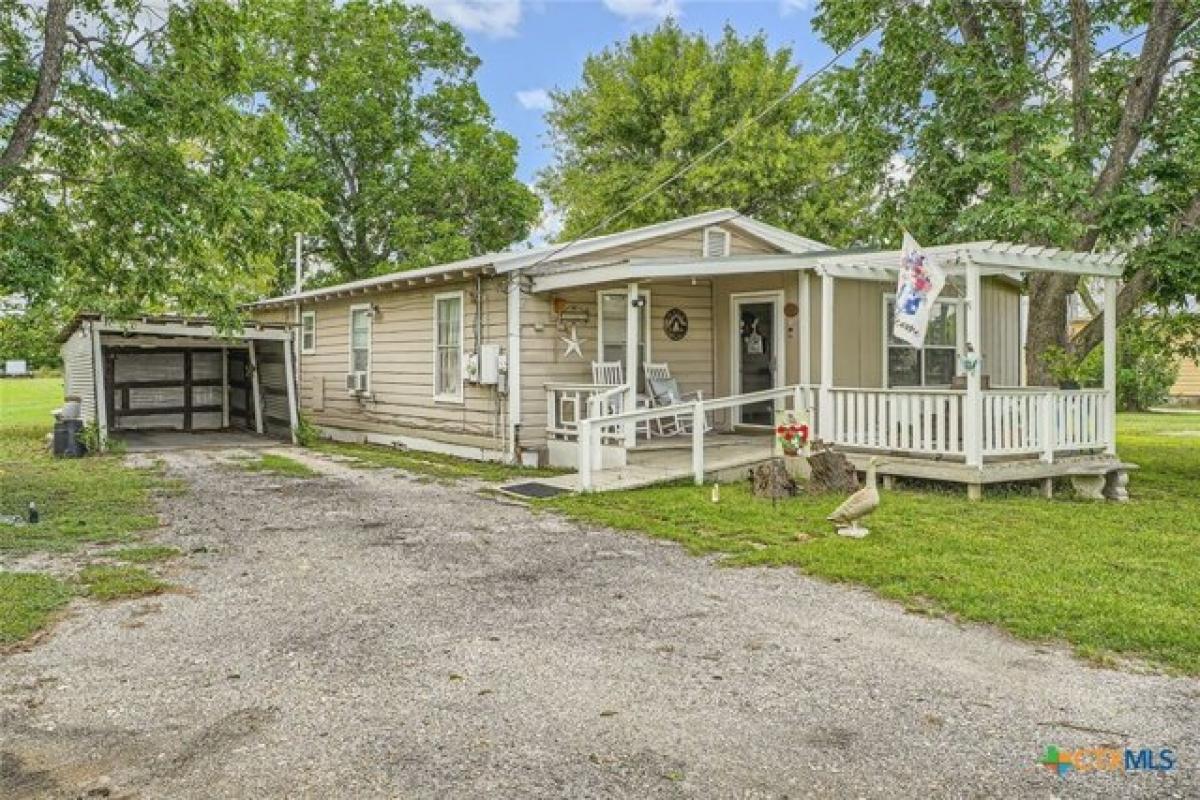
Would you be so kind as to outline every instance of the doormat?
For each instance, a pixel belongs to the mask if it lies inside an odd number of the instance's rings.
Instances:
[[[510,485],[502,487],[503,491],[521,496],[535,498],[549,498],[568,493],[568,490],[541,483],[533,482]]]

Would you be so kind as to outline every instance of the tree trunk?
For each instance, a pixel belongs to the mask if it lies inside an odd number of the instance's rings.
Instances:
[[[1073,285],[1072,277],[1056,274],[1038,273],[1031,276],[1029,282],[1029,316],[1027,324],[1027,345],[1025,354],[1028,386],[1053,386],[1055,382],[1047,372],[1043,357],[1049,347],[1067,348],[1068,344],[1068,317],[1067,299]]]
[[[860,488],[856,471],[845,455],[827,448],[814,451],[807,459],[811,468],[811,472],[808,484],[809,490],[813,492],[831,492],[852,493]],[[814,442],[814,447],[820,447],[819,443]]]
[[[47,7],[43,51],[36,85],[33,96],[21,111],[12,130],[9,140],[0,156],[0,191],[4,190],[9,184],[27,155],[39,128],[57,93],[62,74],[64,53],[67,36],[67,18],[70,8],[70,0],[49,0]]]
[[[751,479],[754,496],[770,498],[774,501],[797,494],[798,488],[796,482],[788,472],[781,459],[776,458],[751,469]]]

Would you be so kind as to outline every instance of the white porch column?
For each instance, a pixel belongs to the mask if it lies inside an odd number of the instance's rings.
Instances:
[[[252,388],[254,407],[254,420],[256,433],[260,434],[264,433],[262,398],[255,341],[251,338],[248,342],[248,349],[252,380]]]
[[[623,406],[625,411],[632,411],[636,409],[638,374],[641,368],[638,357],[638,347],[640,335],[640,322],[642,310],[637,307],[638,293],[638,284],[632,281],[628,286],[626,314],[626,346],[624,375],[628,388],[626,400]],[[636,447],[636,431],[637,427],[635,423],[625,423],[624,428],[624,443],[626,448]]]
[[[287,397],[291,438],[293,444],[298,444],[297,431],[299,423],[296,375],[293,366],[293,355],[292,346],[294,340],[290,337],[283,342],[284,349],[285,378],[287,389]]]
[[[967,320],[966,331],[967,347],[972,350],[975,357],[975,368],[967,372],[967,386],[966,403],[964,407],[964,446],[967,464],[971,466],[982,466],[982,413],[983,409],[981,383],[981,375],[984,368],[980,356],[981,326],[980,322],[981,302],[981,284],[978,264],[968,260],[966,268],[966,304]]]
[[[1106,400],[1104,412],[1106,417],[1102,422],[1106,435],[1106,453],[1116,455],[1116,411],[1117,367],[1117,298],[1118,290],[1116,278],[1109,277],[1104,279],[1103,340],[1104,387]]]
[[[797,344],[799,364],[798,379],[801,384],[810,385],[812,380],[811,313],[811,297],[810,274],[808,270],[800,270],[798,274],[798,291]]]
[[[832,395],[834,363],[834,276],[823,269],[821,287],[822,292],[821,321],[821,364],[817,427],[818,436],[827,442],[835,429],[832,417],[833,409]]]
[[[521,408],[522,397],[521,386],[521,307],[523,279],[519,271],[510,276],[507,287],[506,308],[506,323],[507,345],[506,361],[507,369],[506,379],[507,397],[507,429],[506,458],[512,463],[519,463],[518,441],[522,419]],[[554,416],[547,418],[547,424],[553,424]]]

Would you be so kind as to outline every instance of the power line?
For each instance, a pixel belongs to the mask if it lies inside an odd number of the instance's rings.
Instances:
[[[558,255],[579,241],[607,228],[610,224],[689,173],[701,163],[732,142],[748,127],[757,122],[801,91],[804,87],[831,67],[847,53],[858,47],[879,30],[885,21],[881,21],[849,45],[834,55],[795,86],[774,100],[753,116],[742,120],[733,130],[718,142],[685,164],[674,173],[620,209],[589,228],[583,233],[548,252],[528,266],[534,267]]]

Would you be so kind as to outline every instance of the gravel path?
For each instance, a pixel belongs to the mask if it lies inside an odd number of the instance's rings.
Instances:
[[[165,526],[156,539],[190,552],[172,568],[179,593],[107,606],[81,602],[42,645],[0,660],[0,797],[266,798],[271,797],[991,797],[1200,796],[1200,681],[1089,668],[1058,648],[1030,646],[989,629],[912,615],[863,591],[824,583],[785,569],[725,569],[652,539],[596,530],[439,484],[320,461],[321,478],[298,480],[233,471],[212,451],[166,454],[169,468],[193,486],[186,495],[164,500]],[[1054,775],[1035,764],[1044,746],[1130,745],[1175,748],[1181,767],[1174,775]]]

